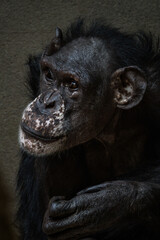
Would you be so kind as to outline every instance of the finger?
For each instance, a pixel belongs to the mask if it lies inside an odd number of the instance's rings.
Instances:
[[[78,217],[77,214],[73,214],[67,218],[61,219],[55,219],[57,220],[52,219],[49,217],[45,215],[43,224],[42,225],[43,232],[48,235],[53,235],[53,237],[56,237],[57,235],[58,233],[65,232],[69,229],[72,228],[72,229],[78,225],[80,228],[80,225],[83,223],[78,221]],[[56,239],[58,238],[54,238]]]
[[[87,226],[78,226],[75,228],[68,229],[63,232],[61,232],[48,236],[48,240],[72,240],[70,239],[79,240],[96,240],[96,238],[88,237],[93,235],[93,230],[89,230]]]
[[[76,211],[76,206],[74,201],[66,200],[56,200],[58,201],[54,201],[50,202],[49,211],[49,217],[55,218],[58,217],[64,217],[68,216],[72,214]]]
[[[80,235],[83,236],[82,231],[83,233],[83,228],[82,228],[78,230],[82,233],[80,234],[77,233],[75,236],[74,232],[71,231],[66,233],[60,234],[55,235],[51,236],[48,237],[48,240],[65,240],[63,239],[68,240],[72,240],[70,239],[78,240],[96,240],[96,238],[89,237],[85,238],[81,238],[81,239],[79,237]],[[86,235],[85,232],[84,235]],[[77,231],[76,229],[75,231]]]
[[[67,204],[70,204],[70,208],[71,210],[72,211],[68,210],[70,212],[73,211],[73,213],[68,216],[63,217],[59,218],[59,217],[54,219],[54,217],[50,217],[49,211],[47,209],[47,211],[44,218],[43,226],[43,230],[45,234],[50,235],[57,236],[57,234],[65,234],[62,236],[64,237],[66,233],[67,232],[72,229],[78,229],[82,227],[82,225],[85,230],[85,227],[88,231],[88,225],[87,223],[89,218],[88,217],[91,213],[89,212],[93,209],[88,209],[86,212],[86,206],[84,209],[85,204],[84,203],[84,198],[80,196],[76,196],[76,197],[70,200],[69,200]],[[79,235],[83,237],[83,236],[80,231]],[[69,238],[67,239],[71,239],[73,238]],[[86,236],[88,235],[83,235]]]
[[[49,204],[53,202],[54,200],[54,202],[62,200],[63,200],[67,199],[63,196],[53,196],[50,200]]]
[[[102,184],[96,185],[85,189],[80,191],[80,192],[77,193],[77,196],[83,194],[88,193],[92,193],[97,192],[103,190],[106,186],[108,184],[104,183]]]

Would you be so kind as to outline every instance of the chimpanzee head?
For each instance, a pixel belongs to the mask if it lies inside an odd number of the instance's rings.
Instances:
[[[96,137],[108,124],[112,119],[113,116],[118,109],[129,109],[139,104],[143,97],[146,87],[146,82],[143,71],[136,66],[128,66],[116,69],[117,64],[115,64],[116,59],[113,56],[114,49],[110,49],[109,44],[102,39],[94,36],[88,37],[79,37],[65,44],[64,44],[61,30],[57,27],[56,32],[56,36],[52,41],[43,54],[40,61],[40,69],[41,73],[40,78],[39,96],[34,99],[26,108],[23,113],[20,129],[20,143],[22,148],[32,154],[37,155],[51,154],[80,144],[88,141]]]

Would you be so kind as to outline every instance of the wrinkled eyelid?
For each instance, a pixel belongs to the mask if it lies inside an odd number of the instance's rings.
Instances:
[[[43,58],[42,60],[41,58],[40,64],[42,72],[44,72],[48,70],[52,72],[51,73],[55,72],[64,79],[67,78],[65,79],[69,78],[67,79],[71,78],[78,83],[80,82],[80,77],[76,75],[78,74],[70,72],[64,70],[60,70],[58,71],[55,69],[53,67],[51,63],[46,60],[48,59]]]
[[[63,77],[66,81],[68,78],[68,80],[72,79],[76,82],[79,83],[79,77],[77,75],[70,73],[65,73],[64,72]]]
[[[43,70],[48,67],[48,65],[47,61],[46,61],[43,59],[41,59],[40,64],[41,69]]]
[[[45,59],[41,59],[40,64],[41,70],[44,71],[46,69],[50,69],[51,71],[52,67],[52,64],[50,63]]]

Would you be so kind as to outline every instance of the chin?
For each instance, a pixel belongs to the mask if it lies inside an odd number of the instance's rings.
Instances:
[[[59,139],[48,141],[38,139],[32,136],[27,133],[24,132],[20,126],[19,133],[19,143],[21,148],[28,153],[35,156],[44,156],[53,154],[59,151],[61,151],[61,149],[64,149],[65,141],[65,139],[67,138],[63,137]]]

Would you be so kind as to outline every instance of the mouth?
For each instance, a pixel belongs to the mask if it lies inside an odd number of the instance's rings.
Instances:
[[[25,134],[34,138],[43,142],[48,142],[46,143],[54,142],[62,138],[63,136],[52,137],[46,136],[45,137],[38,133],[32,129],[28,128],[26,125],[22,124],[21,123],[21,128]]]

